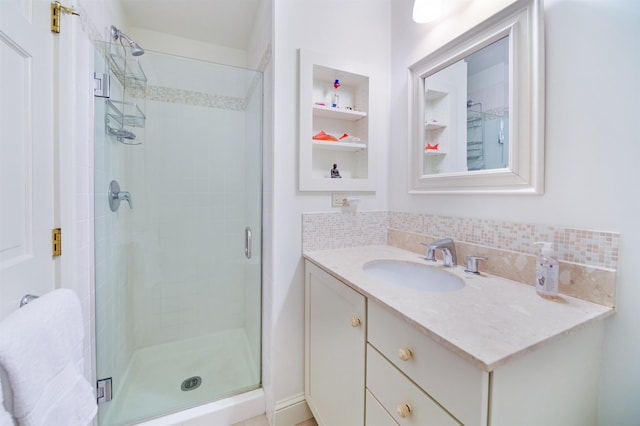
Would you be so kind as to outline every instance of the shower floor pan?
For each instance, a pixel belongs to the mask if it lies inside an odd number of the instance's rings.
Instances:
[[[243,329],[235,329],[140,349],[134,352],[121,386],[114,382],[114,396],[112,401],[100,406],[100,410],[108,411],[101,417],[100,426],[117,426],[128,425],[207,403],[232,395],[257,388],[259,383],[259,373],[250,353],[248,340]],[[196,378],[201,378],[199,385]]]

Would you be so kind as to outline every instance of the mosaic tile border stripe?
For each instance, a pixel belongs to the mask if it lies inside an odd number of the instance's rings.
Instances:
[[[147,85],[146,90],[146,99],[171,103],[179,103],[188,105],[199,106],[222,109],[237,111],[242,111],[246,110],[246,100],[242,98],[218,95],[181,89],[170,88],[161,86]]]
[[[553,227],[549,226],[493,220],[455,217],[403,212],[389,212],[389,228],[396,229],[439,237],[449,236],[455,240],[505,250],[528,254],[537,255],[539,250],[533,243],[537,241],[553,241],[559,260],[608,269],[616,269],[619,253],[619,233]]]
[[[361,244],[386,244],[386,237],[382,237],[382,228],[388,228],[438,237],[450,237],[457,241],[537,256],[538,248],[532,244],[537,241],[553,241],[560,260],[568,262],[615,270],[617,266],[620,237],[618,233],[585,230],[493,220],[455,217],[392,211],[372,211],[351,213],[331,212],[303,213],[303,250],[314,250],[354,246]]]
[[[78,18],[80,19],[81,27],[84,33],[88,36],[89,40],[95,40],[104,41],[103,36],[97,28],[94,22],[90,19],[87,11],[82,4],[77,4],[77,10],[79,14]]]

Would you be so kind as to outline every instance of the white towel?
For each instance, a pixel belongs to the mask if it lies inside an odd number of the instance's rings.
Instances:
[[[3,392],[1,378],[0,376],[0,426],[13,426],[14,424],[12,416],[5,410]]]
[[[48,293],[12,313],[0,323],[0,364],[6,370],[13,393],[13,415],[21,426],[47,426],[51,425],[86,426],[96,414],[97,407],[92,388],[83,375],[83,331],[81,306],[77,296],[72,290],[60,289]]]

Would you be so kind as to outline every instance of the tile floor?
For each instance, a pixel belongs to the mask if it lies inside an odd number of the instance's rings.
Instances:
[[[257,417],[252,418],[243,422],[237,423],[230,426],[269,426],[266,416],[262,415]],[[316,420],[312,419],[299,424],[294,426],[317,426]]]

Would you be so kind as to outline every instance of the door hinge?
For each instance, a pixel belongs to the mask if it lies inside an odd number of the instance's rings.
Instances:
[[[112,378],[106,378],[97,381],[97,393],[96,391],[97,399],[98,404],[111,401],[112,399]]]
[[[72,8],[61,5],[58,1],[51,3],[51,31],[55,33],[60,33],[60,17],[61,11],[71,15],[80,15]]]
[[[98,97],[109,98],[110,96],[110,77],[108,73],[100,73],[94,72],[94,97]]]
[[[62,245],[61,228],[56,228],[52,230],[52,256],[57,257],[62,255]]]

